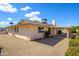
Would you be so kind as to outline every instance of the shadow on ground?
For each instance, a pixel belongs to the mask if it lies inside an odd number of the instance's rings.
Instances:
[[[53,38],[46,39],[48,38],[44,39],[38,39],[34,41],[37,42],[51,46],[54,46],[55,45],[65,38],[66,38],[66,34],[61,34],[57,36],[56,36]]]
[[[1,57],[1,52],[3,48],[1,46],[0,48],[0,55]]]

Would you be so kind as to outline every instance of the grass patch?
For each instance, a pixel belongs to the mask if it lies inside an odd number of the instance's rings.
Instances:
[[[79,47],[79,39],[71,39],[69,42],[69,47]]]
[[[77,38],[75,39],[71,39],[69,42],[69,48],[66,52],[65,55],[68,56],[79,56],[79,39]]]
[[[79,48],[77,47],[71,47],[66,51],[65,55],[68,56],[79,56]]]

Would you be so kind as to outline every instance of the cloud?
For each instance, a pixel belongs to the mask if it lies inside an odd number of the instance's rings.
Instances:
[[[11,18],[6,19],[11,21],[13,19]]]
[[[1,23],[0,21],[0,26],[5,26],[9,25],[9,22],[3,21]]]
[[[29,18],[29,20],[36,21],[37,21],[41,22],[41,18],[37,16],[42,13],[38,12],[40,11],[34,11],[30,13],[26,13],[24,16]]]
[[[0,3],[0,11],[12,13],[17,12],[17,9],[10,4],[6,3]]]
[[[34,11],[30,13],[27,13],[26,12],[25,17],[32,17],[40,14],[40,12],[38,11]]]
[[[0,21],[0,26],[10,26],[10,22],[8,21],[2,21],[1,23]],[[15,21],[13,23],[14,25],[18,23],[19,22]]]
[[[32,8],[28,6],[25,7],[20,9],[23,11],[26,11]]]
[[[41,22],[41,18],[37,16],[33,16],[32,18],[31,16],[29,20],[36,21],[37,21]]]
[[[14,21],[14,23],[13,21],[14,25],[18,23],[20,21]]]

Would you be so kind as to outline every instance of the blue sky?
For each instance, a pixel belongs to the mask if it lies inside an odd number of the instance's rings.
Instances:
[[[66,4],[62,3],[63,4],[59,3],[12,3],[8,4],[9,3],[5,4],[0,4],[0,26],[6,26],[10,25],[9,22],[14,22],[14,24],[18,23],[21,19],[27,19],[31,20],[36,19],[39,21],[40,21],[40,19],[46,18],[47,19],[49,24],[51,24],[51,22],[54,18],[56,21],[57,25],[62,26],[63,26],[78,25],[79,23],[79,4],[75,3],[76,4],[71,3],[73,4],[69,3],[71,4],[64,3]]]

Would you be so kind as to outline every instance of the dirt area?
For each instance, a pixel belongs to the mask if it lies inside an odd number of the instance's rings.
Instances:
[[[1,50],[1,55],[4,56],[63,56],[68,47],[69,43],[69,40],[65,38],[63,38],[63,36],[58,37],[58,38],[44,39],[33,41],[28,41],[14,37],[7,35],[0,35],[0,47],[4,48]]]

